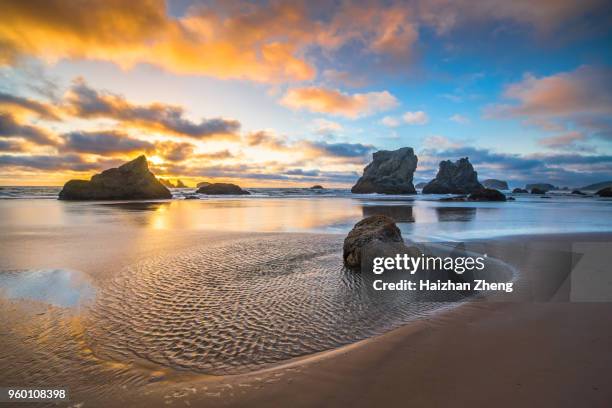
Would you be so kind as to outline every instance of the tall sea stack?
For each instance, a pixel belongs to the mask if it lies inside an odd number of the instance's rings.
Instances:
[[[417,165],[418,159],[411,147],[404,147],[397,150],[391,151],[378,151],[373,154],[373,161],[365,167],[363,175],[351,189],[351,193],[361,193],[365,194],[369,193],[390,194],[417,194],[413,184],[413,175]]]

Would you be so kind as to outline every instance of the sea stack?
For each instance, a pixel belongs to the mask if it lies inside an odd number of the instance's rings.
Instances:
[[[460,159],[454,163],[449,160],[440,162],[439,166],[439,170],[435,178],[423,187],[422,194],[469,194],[484,188],[478,181],[477,173],[467,157]]]
[[[89,180],[71,180],[66,183],[59,194],[59,200],[117,200],[140,199],[165,199],[173,197],[170,192],[149,170],[146,157],[143,155],[117,168],[112,168],[95,175]]]
[[[411,147],[404,147],[397,150],[391,151],[384,150],[373,153],[373,161],[365,167],[363,175],[351,189],[351,193],[366,194],[370,193],[389,194],[417,194],[412,182],[414,171],[416,170],[418,159]]]
[[[237,185],[229,183],[213,183],[201,187],[195,192],[201,194],[214,195],[250,195],[250,193]]]

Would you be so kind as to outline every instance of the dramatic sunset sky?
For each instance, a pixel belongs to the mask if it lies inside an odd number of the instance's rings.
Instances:
[[[440,160],[469,156],[481,178],[502,178],[514,186],[537,181],[576,186],[612,179],[612,2],[604,0],[472,0],[356,1],[251,1],[75,0],[0,0],[0,185],[60,185],[71,178],[85,178],[145,152],[157,176],[184,179],[189,185],[202,180],[234,181],[243,186],[352,185],[375,150],[412,146],[419,157],[415,182],[432,179]]]

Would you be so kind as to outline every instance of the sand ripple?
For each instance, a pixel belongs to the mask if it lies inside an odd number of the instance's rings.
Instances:
[[[362,282],[360,276],[345,272],[341,266],[341,237],[325,235],[289,234],[263,234],[222,242],[209,242],[182,252],[162,255],[141,262],[123,271],[107,287],[103,288],[91,312],[86,336],[98,355],[116,359],[119,355],[129,359],[135,356],[169,367],[216,374],[238,373],[291,358],[340,346],[385,331],[440,305],[410,302],[405,293],[379,294]]]

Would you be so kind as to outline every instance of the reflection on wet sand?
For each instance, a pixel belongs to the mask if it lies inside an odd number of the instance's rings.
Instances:
[[[413,214],[413,207],[405,205],[363,205],[362,208],[363,218],[375,215],[384,215],[389,217],[393,219],[397,222],[408,223],[416,221]]]
[[[475,216],[476,216],[477,208],[473,207],[435,207],[437,218],[439,222],[468,222],[474,220]]]

